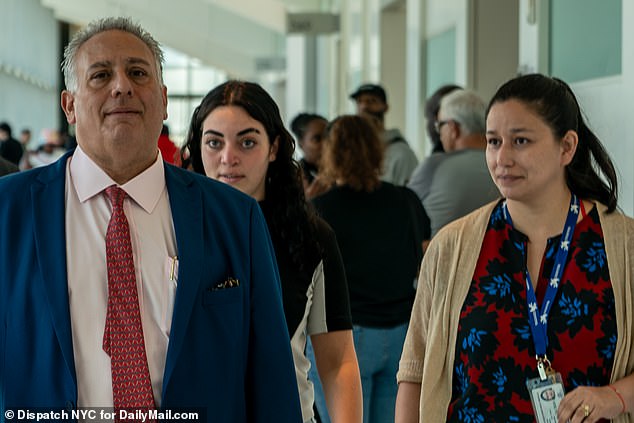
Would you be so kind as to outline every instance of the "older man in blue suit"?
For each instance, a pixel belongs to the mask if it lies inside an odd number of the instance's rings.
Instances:
[[[114,310],[106,241],[112,206],[104,191],[112,185],[125,191],[123,208],[128,224],[137,299],[133,307],[140,318],[145,354],[141,353],[149,400],[158,412],[195,411],[203,422],[300,422],[301,416],[288,335],[282,310],[278,275],[265,222],[256,202],[228,186],[163,163],[156,144],[166,114],[167,96],[162,80],[162,51],[150,34],[126,18],[107,18],[94,22],[76,34],[65,50],[63,68],[67,90],[62,93],[62,107],[70,124],[75,124],[78,148],[52,165],[0,179],[0,422],[19,415],[20,410],[65,411],[72,420],[71,411],[86,407],[115,407],[122,393],[120,384],[115,389],[114,352],[105,347],[104,327]]]

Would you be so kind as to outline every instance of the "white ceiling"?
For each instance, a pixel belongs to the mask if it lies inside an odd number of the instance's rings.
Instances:
[[[287,13],[322,12],[335,12],[338,7],[339,0],[41,0],[42,5],[52,9],[57,19],[76,25],[83,25],[94,19],[107,16],[129,16],[137,20],[163,44],[199,59],[205,64],[221,69],[236,77],[249,77],[256,74],[256,60],[285,57],[286,46],[286,27]]]

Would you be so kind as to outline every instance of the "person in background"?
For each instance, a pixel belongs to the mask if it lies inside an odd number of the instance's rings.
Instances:
[[[415,293],[414,284],[422,254],[423,224],[424,215],[420,201],[408,188],[381,181],[379,177],[383,155],[383,145],[372,123],[364,117],[349,115],[338,117],[328,125],[324,146],[320,175],[335,186],[327,192],[314,198],[313,202],[319,213],[334,229],[342,254],[348,283],[352,314],[354,341],[360,368],[363,391],[364,422],[369,423],[390,421],[393,417],[397,387],[395,377]]]
[[[441,104],[436,125],[445,153],[429,155],[415,170],[407,186],[418,195],[431,222],[431,237],[435,236],[443,226],[460,217],[499,197],[499,193],[486,168],[485,153],[486,142],[485,131],[485,104],[480,97],[470,90],[456,90],[442,98]]]
[[[361,422],[362,406],[359,372],[352,336],[349,305],[345,273],[334,234],[328,225],[317,217],[303,195],[301,168],[293,158],[295,144],[292,136],[284,127],[277,104],[260,85],[251,82],[231,80],[211,90],[194,111],[187,139],[193,170],[230,185],[258,200],[265,216],[272,239],[281,279],[286,320],[295,362],[297,384],[302,404],[303,422],[313,421],[313,388],[307,376],[310,364],[305,354],[306,338],[310,335],[332,422]],[[268,381],[263,381],[262,389],[268,389]]]
[[[162,127],[161,133],[158,140],[158,147],[161,153],[163,160],[167,162],[176,166],[181,166],[181,160],[178,147],[174,143],[169,136],[169,128],[167,124],[163,124]]]
[[[324,117],[316,114],[304,113],[299,113],[291,122],[291,129],[297,140],[299,146],[302,150],[303,156],[299,163],[302,169],[304,190],[306,198],[310,199],[326,191],[329,187],[321,183],[318,178],[319,164],[321,158],[322,144],[322,140],[327,121]]]
[[[398,185],[406,185],[412,173],[418,164],[418,159],[408,143],[397,128],[385,129],[385,115],[389,108],[386,92],[382,86],[374,84],[363,84],[349,96],[356,102],[357,115],[369,117],[376,126],[384,145],[385,150],[383,164],[381,172],[381,180]]]
[[[28,128],[23,128],[20,133],[19,141],[23,148],[23,151],[28,151],[32,136],[31,130]]]
[[[303,156],[299,163],[302,169],[304,193],[307,201],[331,188],[322,182],[318,177],[319,163],[321,159],[322,143],[325,129],[328,122],[322,115],[308,113],[299,113],[291,122],[290,128],[303,152]],[[315,414],[317,422],[330,423],[325,397],[316,366],[314,352],[309,338],[306,345],[306,355],[311,364],[308,376],[313,383],[315,399]]]
[[[54,129],[50,129],[46,128],[41,130],[38,140],[38,148],[34,151],[26,152],[26,159],[24,165],[24,169],[29,169],[50,164],[58,160],[66,151],[64,144],[59,132]]]
[[[503,84],[491,98],[486,116],[487,163],[491,176],[504,197],[448,225],[433,238],[422,264],[416,300],[400,364],[396,422],[492,421],[497,422],[595,422],[599,421],[632,422],[634,407],[634,344],[631,330],[634,300],[634,220],[617,211],[617,176],[613,165],[601,142],[585,123],[575,95],[565,81],[538,74],[520,76]]]
[[[23,153],[18,166],[20,170],[25,170],[30,168],[30,165],[28,163],[28,158],[32,150],[31,144],[32,136],[32,131],[28,128],[23,128],[20,133],[19,141],[22,147]]]
[[[0,177],[4,176],[8,174],[18,172],[19,170],[18,166],[2,157],[0,157]]]
[[[3,121],[0,125],[0,156],[13,163],[16,165],[19,165],[21,158],[23,154],[23,150],[22,146],[19,141],[18,141],[12,137],[12,129],[10,125]]]
[[[133,419],[144,422],[150,410],[198,413],[197,422],[299,422],[301,417],[287,330],[284,320],[278,274],[266,225],[256,201],[208,178],[162,163],[156,145],[163,121],[167,116],[167,91],[162,78],[163,52],[152,35],[126,17],[97,19],[75,33],[65,50],[62,67],[66,86],[60,102],[70,125],[75,125],[78,146],[55,163],[0,179],[0,270],[0,341],[3,367],[0,373],[0,412],[3,418],[19,409],[66,411],[99,407],[141,416]]]
[[[441,141],[439,132],[436,129],[436,123],[438,120],[438,113],[440,109],[440,102],[444,96],[456,90],[464,89],[458,85],[449,84],[439,87],[426,101],[424,111],[426,122],[426,131],[429,138],[432,143],[432,153],[441,153],[445,151]]]

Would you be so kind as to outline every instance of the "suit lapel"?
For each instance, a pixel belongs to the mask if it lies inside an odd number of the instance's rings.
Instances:
[[[163,395],[164,395],[176,362],[181,352],[185,340],[186,330],[200,285],[204,251],[202,214],[203,214],[202,194],[199,187],[194,182],[191,174],[175,170],[172,166],[165,165],[165,174],[176,239],[179,263],[178,284],[174,307],[163,381]]]
[[[42,290],[47,296],[52,323],[66,364],[76,386],[76,382],[69,307],[66,256],[65,217],[65,181],[66,163],[71,154],[67,155],[42,171],[37,180],[31,185],[31,195],[36,249],[43,285]]]

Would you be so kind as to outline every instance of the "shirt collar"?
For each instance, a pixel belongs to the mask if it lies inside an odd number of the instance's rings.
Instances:
[[[78,145],[71,159],[69,170],[73,186],[81,203],[83,203],[101,192],[110,185],[119,185],[103,171]],[[140,206],[148,213],[152,212],[156,206],[163,191],[166,187],[164,169],[161,156],[157,155],[155,162],[141,173],[120,187]]]
[[[384,143],[389,143],[397,138],[402,138],[402,135],[398,128],[394,128],[390,129],[386,129],[381,135],[381,137]]]

